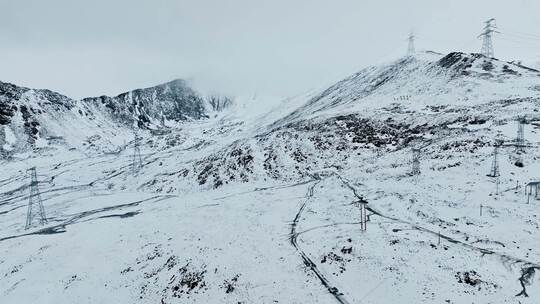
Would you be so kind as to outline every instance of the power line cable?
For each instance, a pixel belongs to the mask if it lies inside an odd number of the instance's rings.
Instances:
[[[528,37],[533,38],[540,39],[540,35],[536,34],[527,33],[519,31],[512,30],[510,29],[506,29],[506,27],[504,33],[509,33],[515,35]]]
[[[508,35],[504,35],[504,34],[500,36],[504,39],[513,40],[517,42],[528,43],[540,43],[540,39],[532,39],[519,37]]]

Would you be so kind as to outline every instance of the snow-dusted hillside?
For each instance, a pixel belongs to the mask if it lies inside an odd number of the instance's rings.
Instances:
[[[268,101],[274,105],[262,109],[255,100],[241,100],[219,113],[195,110],[203,99],[179,82],[105,98],[75,101],[63,96],[60,105],[35,103],[41,109],[53,108],[60,118],[37,115],[40,128],[63,132],[61,123],[74,125],[66,132],[80,132],[77,123],[90,125],[101,141],[115,140],[115,144],[90,146],[48,141],[49,150],[33,149],[33,153],[12,153],[10,159],[0,160],[0,298],[2,303],[32,303],[38,297],[44,302],[67,303],[424,303],[537,303],[540,298],[540,284],[534,273],[540,270],[540,220],[536,211],[540,201],[525,195],[525,183],[540,179],[540,73],[534,69],[473,54],[453,53],[446,55],[424,53],[381,66],[370,67],[318,93],[281,101]],[[29,191],[28,167],[37,166],[48,224],[24,230]],[[10,106],[42,98],[39,91],[10,86],[0,101]],[[130,128],[134,121],[139,128],[142,169],[132,170],[134,150]],[[489,178],[494,144],[503,142],[499,149],[500,179]],[[523,149],[515,148],[518,116],[525,121]],[[359,202],[367,202],[368,218],[367,231],[360,231]],[[411,175],[412,147],[420,149],[420,175]],[[18,115],[4,115],[13,108],[2,106],[2,117],[10,116],[9,130]],[[3,134],[6,146],[11,135]]]
[[[178,79],[158,86],[130,91],[114,97],[105,96],[76,100],[48,90],[36,90],[0,82],[0,156],[6,157],[38,148],[46,149],[73,148],[83,152],[115,152],[127,144],[133,137],[131,129],[154,130],[174,126],[179,122],[206,119],[209,113],[217,110],[198,93],[188,86],[186,82]],[[219,111],[226,110],[222,106]]]
[[[413,57],[407,57],[382,66],[369,67],[335,84],[308,101],[306,105],[293,113],[286,119],[302,118],[327,109],[335,109],[334,113],[345,111],[363,111],[375,107],[381,107],[399,101],[414,100],[416,104],[436,105],[441,104],[462,105],[479,104],[494,100],[531,97],[537,97],[540,90],[538,83],[539,71],[516,64],[485,57],[479,54],[451,53],[445,56],[431,52],[425,52]]]
[[[151,123],[156,124],[165,124],[166,121],[196,120],[207,117],[204,101],[200,95],[187,85],[185,81],[179,79],[157,86],[143,89],[139,89],[123,93],[115,97],[104,96],[91,98],[86,98],[82,100],[85,105],[98,108],[101,111],[109,112],[115,119],[129,123],[135,120],[139,127],[148,127]]]

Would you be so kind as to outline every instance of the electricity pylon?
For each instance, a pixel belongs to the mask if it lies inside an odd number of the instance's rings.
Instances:
[[[159,107],[160,111],[160,126],[163,128],[165,125],[165,118],[163,106],[161,103],[162,102],[158,102]]]
[[[416,38],[413,32],[411,31],[408,38],[408,45],[407,56],[414,56],[415,52],[415,49],[414,42]]]
[[[492,40],[492,34],[495,33],[500,33],[494,29],[498,28],[497,27],[494,18],[488,19],[490,20],[485,21],[485,25],[483,31],[478,37],[478,38],[482,37],[483,38],[483,42],[481,52],[483,55],[489,58],[493,58],[494,56],[494,52]]]
[[[516,140],[516,150],[520,151],[521,152],[522,151],[525,144],[524,135],[524,131],[525,119],[522,117],[518,117],[517,121],[518,125],[517,135]]]
[[[493,154],[492,153],[493,157],[492,164],[490,173],[486,176],[493,177],[499,177],[500,175],[499,165],[498,158],[498,151],[500,144],[498,143],[496,143],[494,147]]]
[[[515,153],[516,151],[516,160],[515,164],[518,166],[523,167],[523,158],[522,154],[524,153],[525,142],[524,135],[524,130],[525,120],[522,116],[517,118],[518,127],[516,140],[515,149],[516,147]]]
[[[136,175],[142,167],[143,166],[140,151],[140,145],[139,141],[140,139],[136,131],[134,134],[134,149],[132,159],[132,171],[133,175]]]
[[[36,169],[37,168],[33,167],[29,169],[31,177],[29,202],[28,206],[26,222],[25,229],[26,230],[32,227],[35,217],[39,217],[39,225],[47,224],[47,220],[38,185]]]
[[[418,175],[421,173],[420,168],[420,149],[418,148],[413,148],[412,151],[412,168],[411,175]]]

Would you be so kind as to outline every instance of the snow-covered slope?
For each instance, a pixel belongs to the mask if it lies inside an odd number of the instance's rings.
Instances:
[[[47,135],[40,132],[41,123],[58,121],[59,116],[67,116],[76,106],[76,102],[70,98],[48,90],[33,90],[26,88],[18,87],[12,84],[0,82],[0,153],[12,150],[17,148],[22,149],[29,145],[35,144],[40,139]],[[40,120],[36,117],[44,117]]]
[[[386,106],[397,101],[413,101],[417,104],[424,105],[433,105],[444,104],[461,105],[478,104],[490,101],[515,98],[535,97],[539,96],[540,88],[538,84],[539,71],[513,63],[505,62],[492,58],[487,58],[479,54],[468,54],[456,52],[443,56],[433,52],[425,52],[414,57],[406,57],[385,65],[367,68],[337,83],[309,100],[305,106],[296,111],[284,120],[285,122],[299,118],[304,119],[310,115],[329,109],[336,109],[335,112],[352,111],[364,111],[371,108]]]
[[[191,121],[209,118],[207,112],[215,110],[201,95],[192,89],[182,80],[175,80],[158,86],[130,91],[114,97],[105,96],[76,100],[48,90],[36,90],[0,82],[0,156],[4,157],[34,149],[53,147],[75,148],[85,153],[91,150],[95,152],[116,151],[125,145],[127,139],[133,137],[130,130],[135,126],[139,129],[162,129],[187,120]],[[225,110],[224,106],[218,110]]]
[[[147,127],[151,124],[165,124],[166,121],[196,120],[207,117],[205,105],[205,102],[201,96],[186,84],[184,80],[178,79],[167,83],[153,87],[126,92],[114,97],[103,96],[83,99],[82,102],[86,105],[95,109],[108,112],[116,119],[128,123],[135,121],[141,127]]]
[[[318,93],[284,100],[271,100],[276,105],[263,109],[252,99],[238,101],[223,112],[208,111],[199,117],[196,110],[164,115],[159,104],[168,100],[165,87],[100,99],[68,102],[73,107],[55,111],[75,122],[87,120],[105,140],[129,138],[113,152],[96,145],[94,155],[80,155],[89,148],[50,153],[39,150],[30,155],[1,160],[0,197],[0,299],[8,303],[32,303],[37,296],[46,302],[71,303],[119,302],[126,303],[537,303],[540,298],[540,284],[534,274],[540,270],[540,220],[536,211],[539,200],[525,195],[525,183],[540,179],[540,108],[539,71],[475,54],[452,53],[445,56],[431,52],[366,69]],[[24,170],[35,164],[49,224],[23,230],[29,194],[29,180]],[[103,130],[126,130],[138,121],[142,168],[133,165],[137,155],[129,133],[109,135]],[[489,177],[495,145],[502,142],[499,151],[500,178]],[[517,117],[524,121],[524,146],[516,147]],[[420,175],[411,175],[412,148],[418,148]],[[361,231],[359,207],[362,202],[367,204],[367,231]],[[28,89],[25,94],[36,100],[39,92]],[[55,118],[36,115],[45,122]],[[178,96],[188,96],[180,86]]]

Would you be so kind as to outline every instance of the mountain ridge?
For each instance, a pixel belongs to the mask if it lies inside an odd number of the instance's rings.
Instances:
[[[146,88],[136,89],[122,93],[112,97],[106,96],[81,98],[77,100],[47,89],[33,89],[6,82],[0,82],[0,155],[11,154],[16,151],[22,151],[36,146],[36,141],[48,137],[61,138],[77,129],[86,128],[79,130],[81,134],[86,134],[89,130],[107,142],[107,137],[104,133],[107,128],[118,129],[125,129],[120,133],[124,134],[134,127],[145,129],[156,129],[184,121],[205,119],[209,117],[210,107],[202,95],[190,87],[185,80],[175,79],[170,81]],[[70,145],[81,147],[86,139],[71,134]],[[7,143],[8,136],[11,142]]]
[[[540,79],[540,71],[511,62],[506,62],[474,53],[452,52],[446,55],[439,55],[435,53],[423,53],[416,56],[403,57],[387,64],[367,67],[356,73],[338,82],[307,101],[305,105],[281,120],[276,122],[275,126],[320,112],[334,108],[338,111],[348,111],[347,107],[354,110],[354,104],[362,101],[371,102],[374,106],[387,105],[397,100],[405,102],[412,100],[423,103],[427,100],[441,104],[466,102],[479,96],[472,96],[480,89],[493,90],[493,99],[502,98],[511,98],[510,89],[519,86],[520,94],[530,96],[538,96],[538,91],[533,80]],[[478,100],[485,99],[485,96]]]

